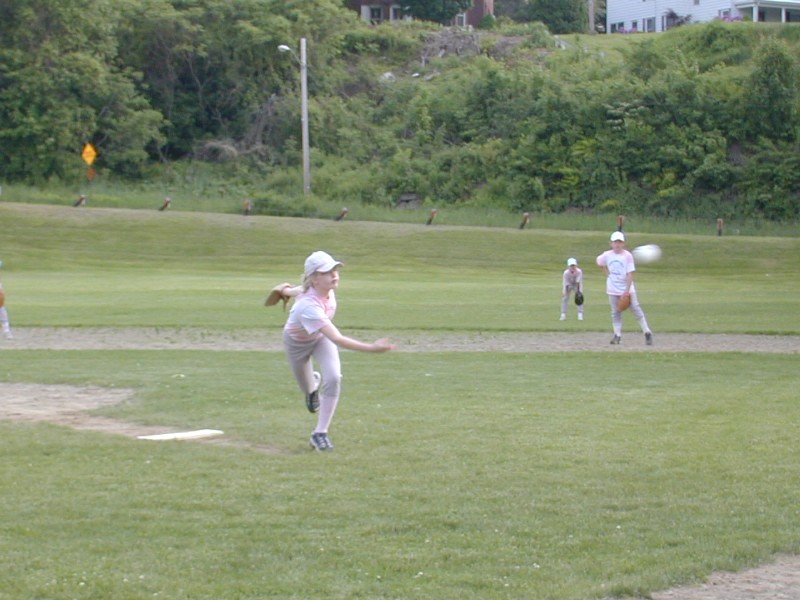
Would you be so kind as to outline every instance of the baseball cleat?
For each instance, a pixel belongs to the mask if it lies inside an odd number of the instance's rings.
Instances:
[[[316,432],[311,435],[309,442],[310,446],[314,449],[321,452],[333,450],[334,446],[329,439],[326,433],[316,433]]]
[[[614,335],[610,341],[610,344],[613,345],[619,345],[621,341],[621,337],[618,335]]]
[[[645,334],[645,341],[646,345],[651,346],[653,342],[652,332],[648,332],[646,333]]]
[[[306,395],[306,403],[308,411],[312,413],[318,412],[320,407],[319,402],[319,397],[318,392],[321,380],[321,376],[319,372],[313,371],[314,385],[314,390],[310,393]]]

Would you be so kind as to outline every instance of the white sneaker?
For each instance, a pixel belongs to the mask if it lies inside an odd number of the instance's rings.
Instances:
[[[565,321],[567,317],[565,316],[567,315],[562,313],[560,316],[560,321]]]
[[[584,317],[585,316],[581,313],[579,314],[578,315],[578,319],[579,321],[583,321]]]

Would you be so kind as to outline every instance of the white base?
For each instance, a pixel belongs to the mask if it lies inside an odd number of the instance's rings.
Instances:
[[[137,436],[137,439],[158,441],[169,440],[189,440],[216,436],[224,434],[222,430],[206,429],[193,431],[159,434],[151,435]]]

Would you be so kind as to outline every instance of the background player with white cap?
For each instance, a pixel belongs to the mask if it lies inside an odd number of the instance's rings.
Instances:
[[[562,277],[562,288],[561,311],[560,320],[564,321],[567,317],[570,296],[573,292],[576,296],[583,293],[583,271],[579,267],[576,258],[569,258],[567,261],[567,269],[564,270]],[[577,308],[578,320],[583,320],[584,316],[584,304],[576,302]]]
[[[344,265],[324,251],[316,251],[306,258],[302,285],[293,287],[289,284],[283,284],[282,295],[296,298],[284,328],[283,340],[289,363],[301,391],[305,394],[307,407],[310,412],[318,412],[317,425],[309,440],[310,446],[319,451],[333,450],[333,445],[328,437],[328,430],[339,400],[342,377],[338,347],[357,351],[372,352],[385,352],[396,348],[387,339],[381,338],[372,343],[366,343],[343,335],[332,322],[337,306],[335,291],[339,285],[339,269]],[[313,371],[312,359],[317,362],[321,373]]]
[[[621,343],[623,300],[630,300],[630,308],[637,320],[645,336],[646,345],[652,345],[653,337],[644,312],[639,303],[634,283],[635,263],[633,255],[625,249],[625,236],[623,232],[616,231],[611,234],[610,241],[611,249],[606,251],[597,257],[596,262],[607,276],[607,292],[611,309],[612,325],[614,333],[610,343],[617,344]]]

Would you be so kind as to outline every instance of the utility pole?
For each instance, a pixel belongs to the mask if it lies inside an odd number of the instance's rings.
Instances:
[[[303,159],[304,191],[305,195],[311,193],[310,151],[308,112],[308,96],[307,73],[308,69],[307,60],[307,54],[306,39],[304,36],[300,41],[301,92],[302,143]]]
[[[311,194],[310,152],[308,107],[308,96],[307,73],[308,71],[306,37],[300,38],[300,56],[299,58],[289,46],[284,44],[278,46],[279,52],[289,52],[300,65],[301,85],[301,120],[302,138],[303,186],[304,194]]]

